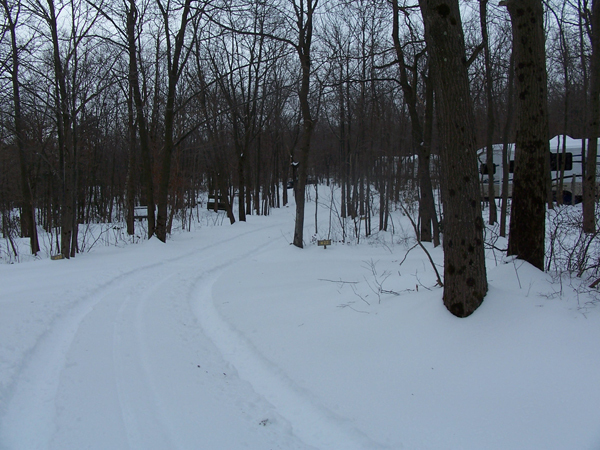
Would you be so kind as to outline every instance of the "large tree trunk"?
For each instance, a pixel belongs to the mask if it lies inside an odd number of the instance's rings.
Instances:
[[[312,120],[308,103],[308,78],[305,83],[303,80],[301,91],[306,90],[306,95],[301,94],[301,102],[304,119],[303,130],[298,149],[299,157],[297,161],[297,177],[294,184],[294,188],[296,205],[296,211],[294,235],[293,243],[296,247],[303,248],[303,234],[305,207],[305,189],[307,177],[308,155],[309,155],[311,139],[314,126]],[[303,95],[306,98],[302,99]]]
[[[591,233],[595,232],[596,226],[595,211],[596,201],[596,168],[598,137],[600,133],[600,0],[593,0],[592,9],[592,52],[590,76],[590,98],[589,105],[590,109],[588,135],[589,140],[585,174],[583,185],[583,230],[587,233]]]
[[[303,129],[298,148],[299,152],[299,157],[297,161],[297,183],[294,184],[296,205],[296,211],[294,235],[293,243],[296,247],[303,248],[303,233],[305,209],[305,188],[308,172],[307,170],[310,147],[314,126],[309,103],[310,74],[311,56],[310,56],[312,36],[312,21],[314,9],[317,1],[309,0],[306,5],[306,11],[298,11],[299,33],[299,38],[297,50],[301,66],[301,83],[299,95],[299,99],[303,122]],[[304,15],[306,15],[306,20],[304,23]]]
[[[508,254],[516,256],[527,261],[542,271],[544,267],[545,239],[545,204],[549,179],[549,139],[547,105],[547,77],[546,73],[543,19],[543,9],[541,0],[509,0],[505,2],[511,17],[513,36],[513,49],[515,61],[515,71],[517,102],[517,120],[515,162],[511,216],[509,234]]]
[[[441,137],[440,155],[442,200],[444,208],[444,235],[443,239],[444,257],[444,304],[451,313],[459,317],[469,316],[480,306],[487,291],[487,285],[483,239],[484,224],[482,219],[477,165],[473,107],[471,101],[465,54],[464,40],[458,0],[420,0],[425,26],[425,35],[435,82],[437,114]]]

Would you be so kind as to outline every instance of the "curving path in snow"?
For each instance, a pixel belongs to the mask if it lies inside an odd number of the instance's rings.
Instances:
[[[284,242],[281,230],[276,223],[228,234],[225,230],[212,243],[190,238],[177,249],[168,249],[158,242],[148,242],[123,261],[113,253],[115,272],[107,276],[99,274],[96,284],[74,296],[76,300],[56,307],[55,318],[27,351],[2,393],[3,404],[0,410],[0,448],[14,449],[137,448],[149,449],[202,448],[363,448],[370,445],[368,439],[311,401],[288,379],[224,322],[214,307],[211,294],[213,283],[234,263],[254,255],[274,244]],[[64,267],[80,264],[94,266],[92,257],[60,262]],[[73,295],[62,283],[52,287],[57,298]],[[10,292],[13,299],[19,298],[20,292]]]
[[[249,222],[179,234],[166,244],[153,240],[119,249],[97,248],[70,261],[42,261],[0,266],[0,450],[27,449],[216,449],[427,449],[600,448],[599,385],[600,295],[576,291],[525,264],[504,264],[491,254],[488,269],[490,289],[482,306],[468,319],[456,319],[442,306],[440,289],[430,288],[436,279],[423,254],[413,251],[399,268],[406,247],[378,244],[381,234],[368,245],[336,245],[326,251],[312,244],[302,251],[289,246],[293,210],[285,208],[266,218],[253,216]],[[379,295],[372,289],[377,279],[399,295]],[[430,249],[435,259],[442,261],[441,249]]]

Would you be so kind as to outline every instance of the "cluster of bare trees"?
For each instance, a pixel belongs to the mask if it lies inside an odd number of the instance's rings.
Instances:
[[[418,194],[419,239],[439,243],[442,229],[445,257],[445,304],[456,316],[470,315],[482,301],[487,289],[483,251],[483,223],[476,149],[516,141],[517,156],[509,251],[543,268],[548,138],[556,133],[591,139],[581,156],[587,160],[584,209],[587,231],[595,230],[595,161],[600,111],[599,0],[589,0],[480,2],[459,5],[458,0],[284,0],[274,1],[252,0],[1,0],[0,75],[6,82],[0,86],[0,205],[3,234],[14,226],[14,211],[19,211],[18,233],[30,239],[32,253],[38,252],[38,229],[51,233],[64,257],[76,256],[80,223],[126,221],[129,234],[134,234],[134,209],[141,204],[147,208],[148,234],[165,241],[177,214],[188,218],[206,190],[233,222],[288,203],[288,185],[293,185],[296,204],[295,245],[302,248],[306,184],[322,179],[341,186],[341,217],[365,218],[365,233],[387,229],[390,209],[408,191]],[[506,229],[507,198],[501,202],[501,233]],[[490,223],[498,221],[495,202],[490,202]],[[440,187],[442,204],[436,206],[434,193]],[[372,211],[379,213],[372,225]]]

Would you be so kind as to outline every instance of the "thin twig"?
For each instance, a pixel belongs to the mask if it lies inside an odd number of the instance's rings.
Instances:
[[[437,278],[437,283],[440,287],[444,286],[439,273],[433,260],[430,254],[421,242],[416,224],[403,204],[400,204],[400,206],[403,210],[408,218],[414,230],[417,237],[417,243],[423,250],[426,254],[430,262],[430,263],[434,270]]]
[[[357,284],[360,282],[354,281],[346,281],[339,279],[341,280],[334,280],[324,279],[320,278],[319,281],[332,282],[332,283],[349,284]]]
[[[403,258],[400,262],[399,264],[400,266],[404,263],[408,256],[408,255],[410,252],[420,244],[417,243],[406,252]]]
[[[370,306],[370,304],[363,296],[358,293],[354,285],[351,285],[351,287],[355,295],[361,299],[364,302],[368,305]]]
[[[348,304],[342,304],[337,306],[340,308],[349,308],[354,311],[359,313],[370,314],[369,312],[365,311],[358,310],[354,308]]]

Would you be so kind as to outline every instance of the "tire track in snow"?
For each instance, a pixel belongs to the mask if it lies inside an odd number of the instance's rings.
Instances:
[[[341,418],[323,406],[307,392],[298,386],[281,370],[261,354],[248,340],[225,321],[215,307],[212,295],[212,287],[226,268],[235,261],[224,263],[198,278],[193,294],[193,309],[205,333],[213,342],[223,355],[236,369],[240,377],[250,383],[258,394],[275,407],[278,413],[290,423],[296,436],[309,446],[321,449],[338,449],[342,448],[346,450],[383,449],[390,448],[374,441],[356,428],[347,420]],[[257,253],[250,252],[237,259],[246,258]],[[259,252],[267,250],[263,246]]]
[[[127,434],[128,444],[130,448],[141,448],[142,436],[139,422],[136,417],[135,410],[132,405],[133,401],[133,395],[125,388],[125,384],[121,381],[125,378],[122,367],[126,364],[127,356],[121,351],[116,351],[113,355],[113,361],[117,375],[117,394],[121,410],[121,415]],[[132,299],[130,294],[119,308],[117,318],[113,325],[113,348],[118,349],[122,346],[124,341],[123,332],[119,330],[120,321],[123,317],[126,308],[131,308]]]
[[[68,310],[52,322],[49,329],[39,340],[18,375],[0,425],[0,435],[6,448],[19,448],[36,449],[47,448],[51,441],[56,427],[54,422],[56,405],[55,400],[58,390],[61,376],[67,361],[67,357],[83,321],[99,304],[112,298],[128,283],[132,276],[163,266],[165,262],[159,262],[136,268],[111,278],[78,301]]]
[[[61,374],[65,366],[68,352],[83,320],[92,311],[96,305],[109,296],[123,276],[114,278],[78,303],[65,314],[54,321],[50,329],[38,342],[25,366],[18,375],[16,384],[0,426],[0,434],[8,448],[44,449],[48,447],[55,430],[55,398],[58,390]]]
[[[36,344],[29,352],[13,382],[6,390],[10,393],[0,419],[0,447],[8,448],[46,449],[50,444],[56,429],[56,396],[59,388],[61,375],[65,367],[70,349],[83,321],[100,304],[131,282],[131,278],[168,265],[197,255],[263,230],[265,228],[249,230],[201,247],[194,247],[189,251],[155,263],[144,264],[110,278],[92,290],[52,321],[47,332],[42,335]],[[135,442],[139,437],[137,426],[129,417],[124,423],[131,433],[131,439]]]
[[[113,360],[117,393],[121,415],[124,424],[128,442],[130,448],[175,448],[169,429],[158,405],[156,390],[152,384],[149,375],[151,371],[148,361],[148,351],[144,345],[142,315],[144,305],[152,295],[156,293],[160,287],[172,279],[172,274],[156,282],[152,283],[141,296],[137,296],[135,301],[130,294],[119,308],[114,321],[112,334]]]

